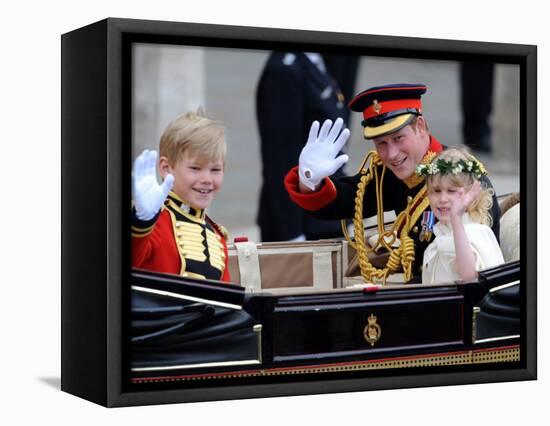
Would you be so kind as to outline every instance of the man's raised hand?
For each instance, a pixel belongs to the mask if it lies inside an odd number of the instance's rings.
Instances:
[[[344,154],[338,156],[338,154],[346,143],[351,132],[347,128],[341,131],[343,124],[343,120],[339,117],[333,124],[332,121],[327,119],[319,130],[319,122],[314,121],[311,126],[307,142],[302,151],[299,158],[299,174],[300,182],[314,192],[320,183],[324,178],[332,175],[349,160],[348,155]]]

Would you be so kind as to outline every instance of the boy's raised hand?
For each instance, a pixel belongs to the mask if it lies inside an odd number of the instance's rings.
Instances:
[[[141,155],[136,158],[132,174],[132,195],[134,202],[137,217],[141,220],[150,220],[159,212],[168,194],[173,187],[174,179],[173,174],[168,174],[161,185],[157,184],[156,169],[158,155],[156,151],[145,150]]]
[[[319,131],[319,122],[314,121],[311,126],[307,142],[302,151],[299,158],[299,174],[300,182],[314,192],[319,183],[325,178],[332,175],[342,166],[348,161],[349,157],[345,154],[337,156],[349,138],[350,133],[348,129],[341,130],[343,126],[343,120],[339,117],[333,124],[331,120],[326,120]]]

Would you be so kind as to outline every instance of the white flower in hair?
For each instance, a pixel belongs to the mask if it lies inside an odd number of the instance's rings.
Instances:
[[[433,175],[433,174],[437,174],[439,171],[437,164],[433,163],[432,163],[428,165],[428,174]]]
[[[473,162],[471,161],[467,161],[467,171],[470,172],[472,171],[473,166]]]
[[[452,169],[452,173],[455,174],[461,173],[463,170],[463,165],[459,163],[454,167]]]

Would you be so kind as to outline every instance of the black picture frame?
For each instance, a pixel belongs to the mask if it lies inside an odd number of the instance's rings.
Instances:
[[[258,28],[110,18],[62,35],[62,373],[61,384],[62,390],[108,407],[336,392],[494,382],[536,379],[537,319],[536,304],[536,253],[537,51],[536,46],[508,44]],[[136,41],[173,44],[207,45],[280,50],[293,46],[296,50],[318,49],[343,53],[366,52],[372,55],[422,59],[485,60],[520,65],[520,153],[522,206],[521,273],[521,299],[522,305],[521,364],[513,368],[491,368],[462,371],[447,370],[439,374],[419,374],[410,371],[366,378],[348,376],[331,379],[295,379],[265,384],[223,385],[187,388],[164,388],[142,391],[126,386],[128,357],[125,341],[129,295],[125,285],[130,273],[129,249],[130,157],[129,127],[131,118],[129,103],[131,62],[129,46]]]

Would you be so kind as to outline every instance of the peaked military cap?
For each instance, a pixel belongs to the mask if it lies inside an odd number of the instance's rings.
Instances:
[[[391,85],[379,86],[368,89],[355,96],[349,103],[349,108],[353,111],[362,112],[364,119],[361,124],[364,126],[364,138],[371,139],[397,131],[409,124],[415,116],[422,115],[422,109],[421,96],[426,92],[427,88],[424,84],[393,84]]]

